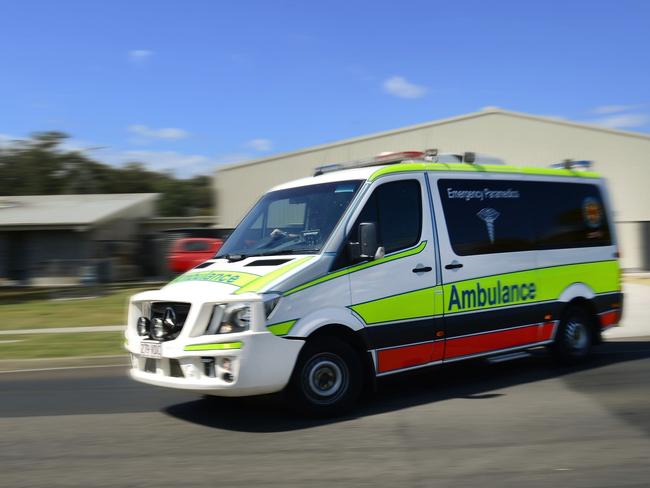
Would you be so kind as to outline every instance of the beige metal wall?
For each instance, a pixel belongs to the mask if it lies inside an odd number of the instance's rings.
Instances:
[[[596,167],[608,180],[617,222],[625,225],[619,225],[625,268],[642,268],[647,265],[648,244],[643,241],[642,222],[650,222],[650,136],[602,129],[550,119],[496,110],[490,110],[452,119],[354,139],[218,169],[215,178],[217,197],[217,224],[221,227],[234,227],[244,214],[262,193],[274,185],[312,174],[315,167],[323,164],[367,158],[384,151],[417,150],[436,148],[444,152],[474,151],[500,157],[508,164],[532,166],[544,166],[568,158],[593,160]]]

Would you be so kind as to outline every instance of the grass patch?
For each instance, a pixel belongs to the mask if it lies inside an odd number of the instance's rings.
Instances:
[[[152,287],[126,288],[106,291],[105,295],[94,298],[48,299],[44,298],[0,304],[0,316],[3,320],[0,324],[0,330],[11,330],[83,326],[120,325],[125,324],[127,307],[129,297],[136,293],[153,288]]]
[[[13,335],[0,336],[0,359],[32,359],[62,357],[115,355],[126,354],[124,347],[124,336],[122,332],[100,332],[96,333],[77,333]],[[17,342],[3,342],[1,341],[19,341]]]

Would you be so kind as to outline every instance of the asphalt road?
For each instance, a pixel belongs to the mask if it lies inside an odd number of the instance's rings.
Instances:
[[[559,368],[544,356],[491,365],[481,362],[451,366],[385,381],[376,396],[363,402],[351,418],[324,421],[303,419],[284,409],[276,397],[245,399],[203,399],[194,395],[135,384],[120,367],[0,375],[0,487],[152,486],[161,487],[224,486],[330,487],[366,486],[379,487],[479,486],[484,487],[535,486],[581,487],[650,486],[650,338],[629,338],[603,344],[592,361],[578,368]]]

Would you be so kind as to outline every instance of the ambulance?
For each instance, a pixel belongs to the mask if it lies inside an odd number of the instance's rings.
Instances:
[[[379,377],[479,357],[500,361],[519,357],[544,346],[563,362],[581,361],[602,338],[602,331],[618,323],[623,309],[617,243],[605,181],[585,162],[565,161],[555,168],[531,168],[486,163],[474,153],[443,154],[430,150],[423,152],[391,153],[364,162],[319,167],[313,176],[276,186],[261,197],[213,258],[184,273],[159,290],[133,295],[129,305],[125,344],[131,356],[131,377],[144,383],[220,396],[243,396],[285,391],[295,407],[314,415],[336,415],[352,407],[364,388],[373,387]]]

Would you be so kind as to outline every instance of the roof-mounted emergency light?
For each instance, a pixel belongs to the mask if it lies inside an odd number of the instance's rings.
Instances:
[[[396,164],[406,160],[420,160],[424,158],[425,153],[420,151],[404,151],[400,152],[383,152],[374,157],[368,159],[355,161],[350,163],[342,164],[338,163],[328,164],[320,166],[315,169],[314,176],[318,176],[330,172],[359,167],[381,165]]]
[[[463,153],[441,153],[436,149],[427,149],[425,152],[424,160],[432,162],[443,163],[456,163],[479,164],[503,164],[503,161],[497,158],[490,156],[467,151]]]
[[[315,169],[314,176],[318,176],[323,174],[325,173],[332,172],[344,169],[345,167],[343,164],[335,163],[331,164],[328,164],[320,166],[316,168]]]
[[[443,163],[491,164],[503,164],[503,161],[497,158],[480,154],[474,152],[454,153],[440,153],[438,149],[433,148],[422,151],[383,152],[374,157],[368,159],[355,161],[343,164],[338,163],[322,165],[315,169],[314,176],[318,176],[330,172],[353,168],[357,168],[369,166],[396,164],[403,162],[420,161]]]
[[[589,160],[578,160],[566,159],[560,162],[551,164],[550,167],[552,168],[572,170],[581,170],[585,171],[590,170],[593,166],[593,162]]]

